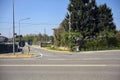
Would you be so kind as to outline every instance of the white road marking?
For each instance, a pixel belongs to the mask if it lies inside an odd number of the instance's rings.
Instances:
[[[14,65],[10,64],[11,65],[5,64],[1,65],[0,66],[1,67],[120,67],[120,65],[118,64],[107,64],[109,65],[105,64],[20,64],[16,65],[18,64]]]
[[[96,65],[98,64],[88,64],[84,65],[80,64],[82,65],[78,64],[72,64],[74,65],[68,64],[69,65],[60,64],[56,65],[58,64],[51,64],[49,65],[45,64],[47,65],[43,64],[39,65],[40,64],[36,65],[32,64],[30,65],[26,65],[20,64],[22,65],[0,65],[0,67],[106,67],[110,65],[102,64],[98,65],[100,64]]]
[[[59,61],[69,60],[73,60],[71,59],[67,59],[61,58],[59,59],[46,59],[49,61],[55,60],[57,61],[61,60]]]
[[[99,51],[86,51],[80,52],[77,54],[86,53],[90,54],[88,53],[93,54],[91,53],[95,54],[105,52],[109,52],[107,53],[112,52],[118,51],[119,53],[120,50],[100,50],[102,51],[97,50]]]
[[[53,61],[51,60],[55,61],[54,60],[58,61],[62,61],[66,60],[71,61],[72,60],[77,61],[75,60],[79,61],[78,60],[82,61],[87,60],[102,60],[100,61],[105,60],[120,60],[120,58],[108,58],[104,59],[100,58],[85,58],[77,59],[79,58],[74,59],[68,58],[69,59],[65,58],[57,58],[59,59],[55,58],[57,59],[53,58],[47,58],[49,59],[45,58],[47,59],[43,59],[44,60]],[[18,59],[0,59],[1,60],[5,60],[3,61],[7,60],[6,61],[12,60],[12,61],[16,60],[14,61],[19,60],[17,61],[21,60],[23,61],[24,60],[38,60],[36,56],[36,58],[24,58],[20,59],[22,58]],[[39,56],[38,58],[41,58],[41,59],[38,59],[41,60],[42,60],[42,59],[43,56],[43,55],[42,53],[40,57]]]

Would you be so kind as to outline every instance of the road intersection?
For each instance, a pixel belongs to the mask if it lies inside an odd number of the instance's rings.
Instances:
[[[35,46],[31,46],[31,53],[36,55],[40,55],[42,56],[37,56],[33,58],[24,58],[4,59],[0,59],[0,80],[39,80],[120,80],[120,51],[118,50],[107,51],[83,52],[76,53],[68,52],[54,52],[45,50]]]

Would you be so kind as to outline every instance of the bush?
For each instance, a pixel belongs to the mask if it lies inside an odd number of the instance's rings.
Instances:
[[[117,41],[118,42],[116,38],[114,37],[112,37],[108,39],[108,47],[117,47],[117,43],[118,45]]]
[[[90,39],[91,40],[87,40],[84,45],[86,50],[100,50],[108,48],[107,47],[107,41],[106,40],[102,40]]]

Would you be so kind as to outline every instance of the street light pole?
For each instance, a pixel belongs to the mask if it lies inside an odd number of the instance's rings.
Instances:
[[[19,22],[19,41],[21,41],[20,34],[21,34],[20,31],[20,22],[26,20],[30,19],[31,18],[27,18],[23,19],[20,19]]]
[[[13,7],[12,5],[13,9],[13,53],[15,56],[15,25],[14,12],[14,0],[12,0]]]

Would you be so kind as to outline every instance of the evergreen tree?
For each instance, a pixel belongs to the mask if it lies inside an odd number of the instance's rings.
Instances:
[[[70,0],[70,4],[69,4],[68,8],[70,15],[69,15],[71,23],[71,31],[75,32],[74,31],[80,32],[83,36],[83,40],[84,39],[87,37],[94,37],[92,36],[96,35],[94,31],[95,31],[96,24],[95,23],[94,18],[95,20],[97,16],[96,12],[97,14],[97,8],[95,0]]]
[[[89,44],[89,41],[94,40],[94,41],[91,45],[95,43],[97,44],[94,46],[98,46],[102,41],[100,40],[105,40],[104,45],[107,45],[112,43],[111,41],[115,39],[113,37],[115,36],[116,28],[115,24],[113,23],[113,19],[112,10],[105,4],[98,6],[97,7],[96,0],[70,0],[70,4],[68,6],[69,15],[68,13],[65,18],[60,25],[60,27],[64,28],[64,32],[60,33],[56,33],[59,34],[61,35],[59,35],[58,35],[59,37],[59,41],[63,40],[62,39],[62,34],[66,33],[67,32],[68,34],[69,30],[69,21],[71,25],[70,26],[70,32],[72,33],[76,32],[78,35],[78,32],[81,36],[79,40],[79,46],[84,47],[86,43]],[[72,35],[71,38],[75,37],[76,36]],[[57,34],[56,36],[57,38]]]
[[[116,31],[116,27],[114,23],[113,24],[113,19],[111,9],[106,6],[108,5],[104,4],[102,5],[101,5],[97,8],[99,8],[98,11],[99,12],[98,19],[98,23],[99,35],[103,37],[110,38],[108,37],[113,37],[114,36]]]

